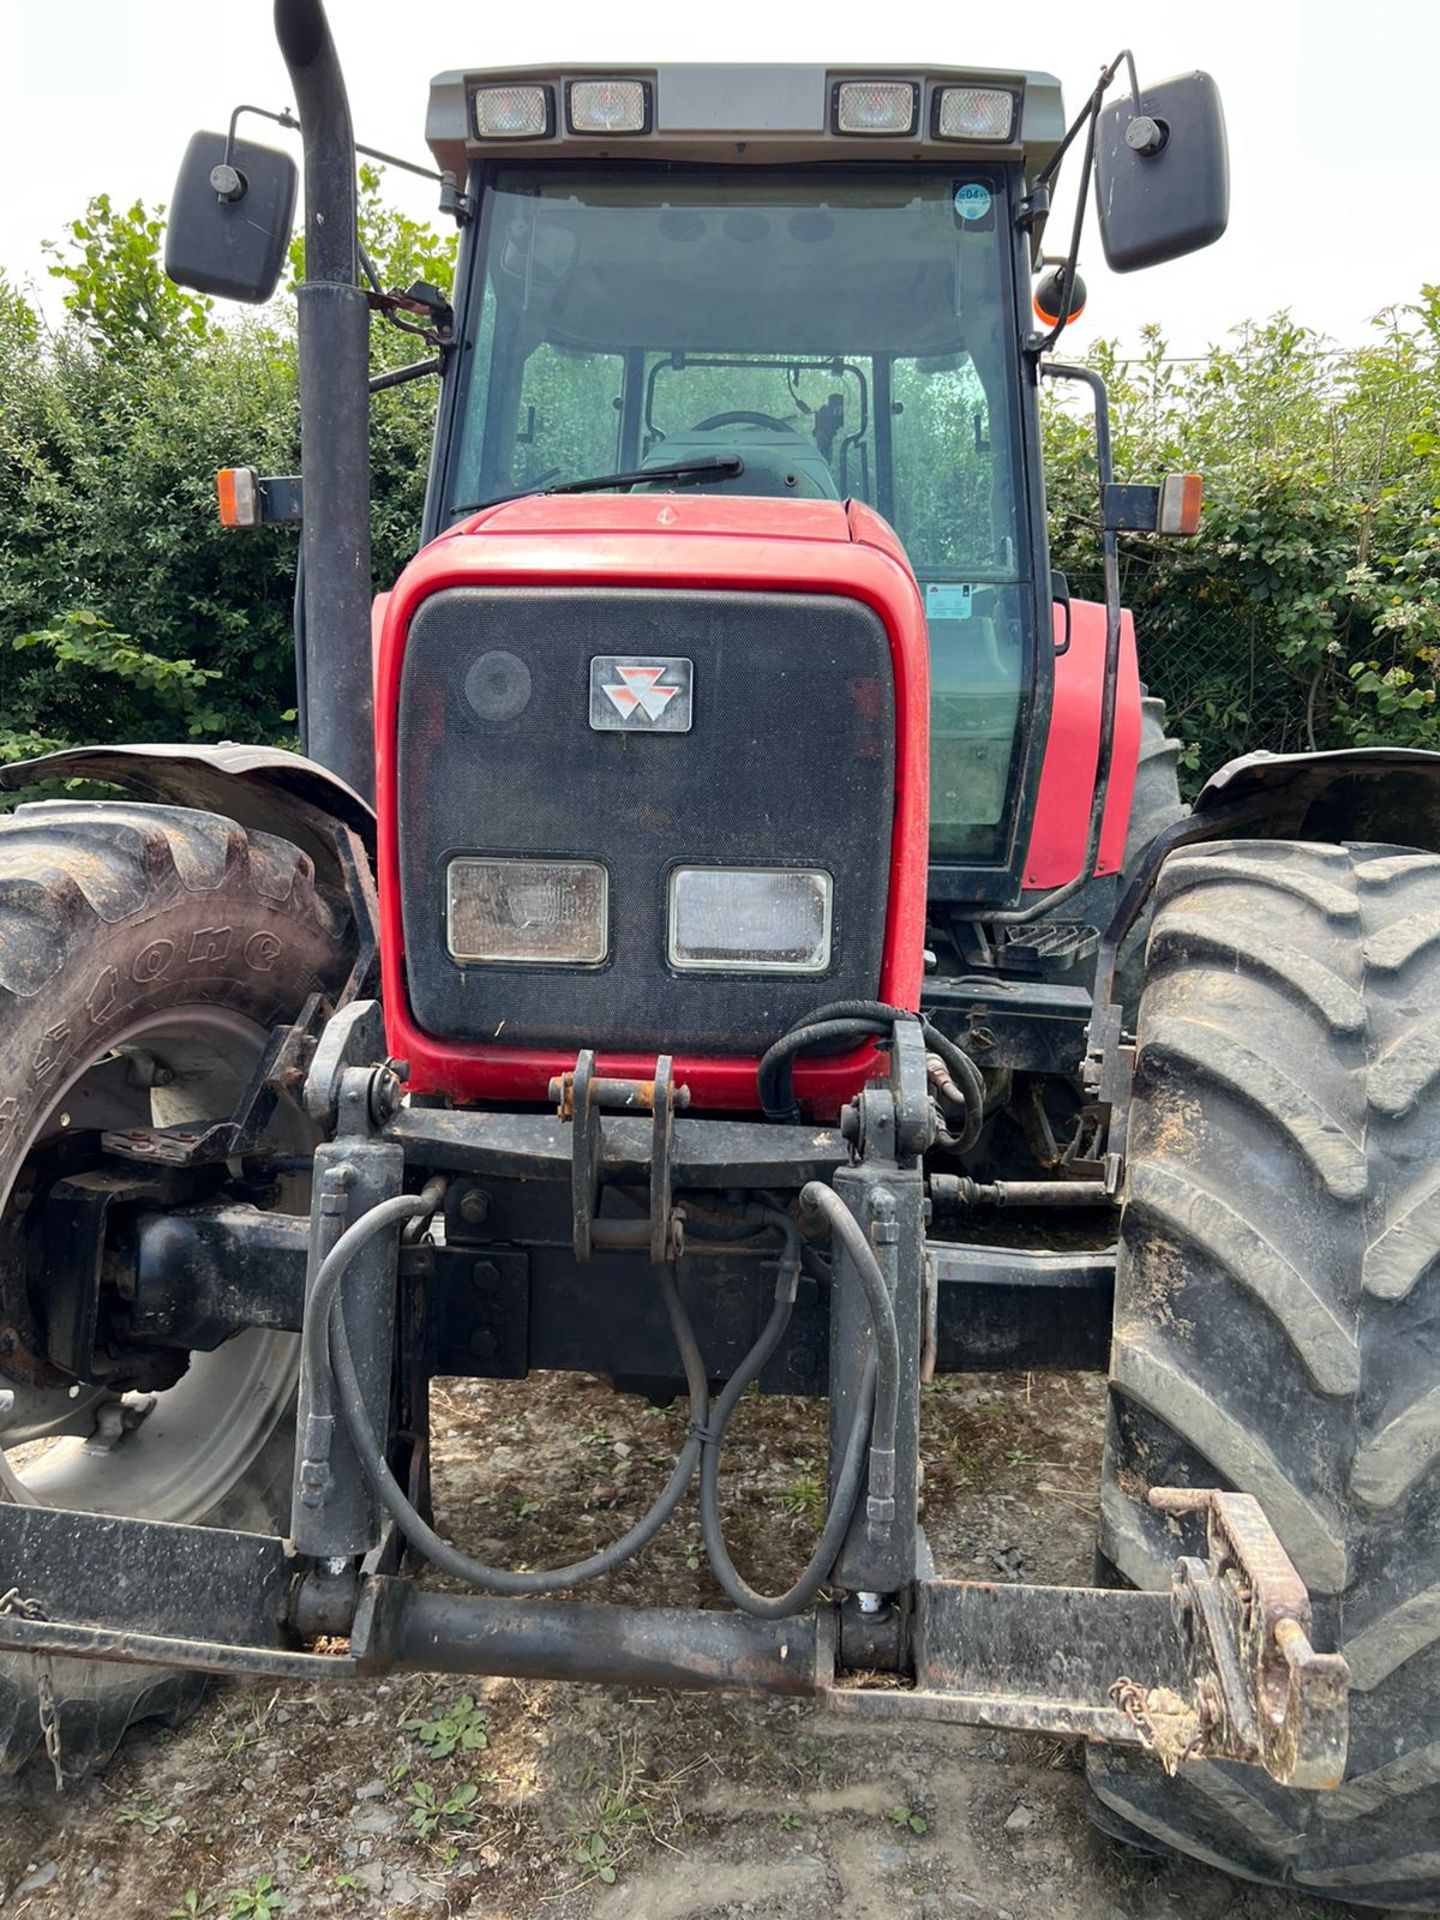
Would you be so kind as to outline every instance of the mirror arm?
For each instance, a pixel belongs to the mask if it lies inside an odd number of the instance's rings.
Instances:
[[[1093,171],[1098,122],[1105,96],[1122,64],[1127,67],[1133,99],[1139,101],[1138,83],[1132,51],[1124,47],[1102,71],[1092,95],[1036,178],[1035,189],[1047,191],[1055,177],[1063,158],[1083,128],[1087,137],[1070,244],[1066,257],[1061,310],[1050,330],[1042,336],[1030,336],[1025,343],[1026,350],[1037,357],[1051,350],[1070,320],[1078,256]]]

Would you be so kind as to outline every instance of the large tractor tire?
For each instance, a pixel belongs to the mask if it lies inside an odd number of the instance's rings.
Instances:
[[[1179,776],[1181,742],[1167,735],[1164,701],[1146,694],[1142,686],[1140,746],[1117,903],[1134,878],[1158,835],[1185,818],[1189,810],[1180,793]],[[1114,995],[1126,1013],[1127,1022],[1134,1022],[1139,999],[1150,916],[1145,910],[1122,946],[1117,960]]]
[[[1317,1646],[1344,1649],[1352,1672],[1350,1756],[1345,1785],[1328,1793],[1286,1792],[1258,1772],[1228,1764],[1185,1765],[1172,1780],[1147,1758],[1102,1749],[1089,1763],[1102,1826],[1145,1847],[1190,1854],[1235,1873],[1340,1900],[1422,1910],[1440,1906],[1440,857],[1397,847],[1231,842],[1177,851],[1161,873],[1143,990],[1118,1270],[1110,1403],[1101,1513],[1101,1557],[1123,1581],[1164,1589],[1177,1553],[1197,1550],[1189,1522],[1165,1521],[1144,1504],[1148,1488],[1164,1484],[1225,1485],[1257,1495],[1313,1595]]]
[[[0,1427],[5,1456],[0,1497],[170,1521],[283,1531],[289,1513],[296,1337],[255,1330],[197,1356],[136,1427],[107,1450],[96,1439],[103,1408],[113,1437],[115,1396],[90,1385],[77,1390],[44,1356],[45,1302],[26,1266],[27,1232],[61,1143],[73,1155],[96,1130],[228,1117],[244,1089],[274,1024],[294,1018],[309,993],[343,981],[352,943],[345,906],[318,889],[310,857],[284,841],[208,812],[137,804],[50,803],[23,807],[0,824],[0,1382],[15,1398]],[[203,1692],[200,1677],[115,1664],[55,1660],[53,1673],[63,1769],[69,1777],[104,1765],[131,1724],[155,1716],[177,1719]],[[33,1756],[40,1738],[39,1673],[29,1657],[0,1656],[0,1774],[18,1772]],[[283,1105],[267,1136],[284,1155],[306,1150],[314,1134],[297,1107]],[[308,1180],[283,1180],[279,1204],[290,1212],[307,1208]],[[23,1582],[23,1569],[0,1570],[0,1587]]]
[[[1103,931],[1158,835],[1185,817],[1188,811],[1179,788],[1179,764],[1182,744],[1167,735],[1165,702],[1146,693],[1142,685],[1140,743],[1121,873],[1092,880],[1063,911],[1066,915]],[[1117,965],[1113,993],[1126,1012],[1127,1024],[1133,1025],[1139,995],[1149,918],[1147,909],[1122,946]]]

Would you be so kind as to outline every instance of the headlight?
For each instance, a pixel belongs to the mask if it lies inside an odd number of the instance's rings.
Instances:
[[[608,873],[600,862],[467,857],[452,858],[447,871],[447,947],[453,959],[465,963],[597,966],[608,955]]]
[[[830,965],[833,880],[828,872],[807,870],[685,867],[672,871],[669,890],[668,956],[671,966],[680,971],[725,971],[753,973],[824,973]]]

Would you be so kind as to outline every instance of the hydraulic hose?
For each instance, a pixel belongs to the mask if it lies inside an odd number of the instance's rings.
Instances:
[[[870,1264],[859,1261],[875,1332],[877,1353],[868,1357],[829,1512],[810,1560],[797,1582],[784,1594],[766,1597],[747,1585],[734,1566],[723,1538],[718,1483],[723,1437],[736,1404],[770,1359],[789,1325],[800,1270],[801,1244],[795,1221],[778,1209],[751,1204],[733,1217],[752,1228],[779,1228],[785,1239],[774,1305],[766,1326],[721,1395],[711,1425],[705,1365],[671,1271],[660,1269],[658,1281],[686,1378],[691,1412],[690,1430],[665,1490],[630,1532],[582,1562],[532,1573],[496,1568],[472,1558],[438,1535],[411,1502],[391,1471],[367,1410],[347,1336],[340,1287],[353,1254],[386,1228],[433,1213],[435,1202],[429,1193],[383,1201],[344,1232],[318,1269],[306,1316],[304,1338],[313,1381],[334,1379],[342,1418],[366,1477],[409,1544],[434,1565],[469,1586],[510,1595],[532,1595],[580,1585],[616,1570],[649,1542],[672,1517],[700,1464],[701,1523],[710,1564],[727,1597],[747,1612],[771,1619],[795,1613],[813,1601],[832,1569],[852,1519],[864,1477],[865,1456],[880,1383],[887,1382],[889,1453],[892,1470],[899,1341],[884,1277],[863,1235],[858,1238]],[[691,1241],[694,1252],[733,1250],[733,1240],[711,1247]],[[847,1221],[852,1218],[830,1189],[811,1184],[837,1204]],[[871,1473],[875,1475],[877,1449],[871,1448]]]
[[[866,1447],[875,1400],[876,1362],[873,1354],[867,1357],[858,1401],[845,1444],[835,1492],[813,1553],[796,1582],[781,1595],[765,1595],[750,1586],[736,1568],[725,1543],[719,1500],[720,1459],[726,1428],[739,1398],[763,1368],[786,1328],[790,1316],[788,1304],[779,1319],[775,1313],[755,1349],[727,1386],[717,1402],[702,1461],[699,1492],[702,1533],[711,1569],[725,1594],[738,1608],[762,1618],[780,1619],[798,1612],[814,1602],[835,1564],[852,1521],[864,1475]]]
[[[368,1414],[348,1341],[339,1289],[351,1257],[369,1240],[393,1224],[434,1211],[433,1201],[425,1196],[400,1196],[380,1203],[345,1231],[319,1266],[302,1335],[312,1362],[311,1380],[327,1378],[332,1367],[342,1417],[366,1477],[408,1542],[434,1565],[469,1585],[514,1595],[551,1592],[584,1583],[614,1571],[648,1543],[668,1521],[688,1489],[700,1457],[703,1431],[708,1415],[708,1388],[703,1360],[671,1274],[661,1271],[660,1288],[685,1373],[693,1423],[669,1480],[658,1501],[627,1534],[582,1562],[554,1569],[525,1572],[491,1567],[466,1555],[438,1535],[410,1501],[392,1473]],[[317,1354],[321,1363],[319,1372],[312,1365]]]
[[[791,1316],[798,1273],[782,1262],[774,1307],[758,1341],[720,1395],[705,1442],[700,1479],[701,1528],[709,1561],[718,1583],[733,1604],[758,1617],[779,1620],[812,1604],[831,1573],[851,1524],[865,1475],[867,1440],[872,1494],[892,1499],[899,1388],[899,1344],[893,1305],[879,1263],[854,1218],[832,1189],[814,1181],[802,1191],[801,1202],[820,1211],[854,1254],[866,1295],[876,1348],[865,1362],[855,1412],[844,1444],[835,1489],[818,1541],[802,1573],[791,1587],[779,1595],[765,1595],[750,1586],[737,1571],[724,1539],[719,1500],[721,1454],[728,1423],[740,1398],[762,1371],[783,1337]]]
[[[876,1254],[860,1224],[833,1188],[813,1180],[802,1189],[801,1204],[824,1214],[833,1235],[844,1243],[865,1290],[877,1360],[874,1424],[871,1438],[869,1479],[871,1500],[893,1499],[900,1379],[899,1340],[893,1302]]]
[[[979,1068],[963,1049],[920,1014],[879,1001],[853,1000],[828,1004],[813,1011],[769,1048],[759,1064],[757,1076],[760,1104],[769,1119],[794,1122],[802,1118],[793,1087],[794,1063],[799,1056],[827,1045],[889,1035],[899,1021],[917,1019],[926,1048],[942,1059],[964,1104],[965,1122],[960,1134],[946,1142],[967,1150],[977,1139],[984,1120],[985,1086]]]

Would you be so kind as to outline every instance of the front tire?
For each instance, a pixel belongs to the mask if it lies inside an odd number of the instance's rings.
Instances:
[[[85,1444],[104,1391],[84,1387],[77,1396],[45,1356],[44,1307],[24,1269],[26,1217],[60,1142],[74,1143],[91,1129],[226,1117],[244,1088],[274,1024],[293,1019],[311,991],[333,992],[345,976],[353,943],[344,905],[318,888],[310,858],[290,843],[211,813],[157,806],[60,802],[22,807],[0,824],[0,1381],[16,1399],[0,1437],[22,1494],[42,1504],[276,1532],[286,1525],[293,1451],[294,1336],[251,1331],[194,1360],[137,1429],[106,1454]],[[204,1677],[66,1659],[53,1663],[66,1774],[102,1767],[134,1721],[183,1715],[203,1693]],[[36,1673],[30,1660],[0,1656],[0,1774],[17,1772],[33,1755],[39,1736]],[[287,1152],[308,1148],[314,1133],[294,1106],[281,1109],[269,1135]],[[303,1210],[306,1183],[287,1181],[279,1204]]]
[[[1425,1910],[1440,1904],[1440,1001],[1440,857],[1407,849],[1236,842],[1177,851],[1160,876],[1140,1016],[1120,1254],[1101,1525],[1102,1557],[1131,1585],[1166,1588],[1176,1553],[1196,1550],[1192,1532],[1145,1506],[1151,1485],[1217,1484],[1256,1493],[1313,1595],[1317,1646],[1342,1646],[1352,1667],[1351,1742],[1346,1784],[1331,1793],[1289,1793],[1256,1771],[1228,1764],[1188,1765],[1172,1780],[1146,1759],[1098,1749],[1089,1768],[1102,1826],[1130,1840],[1329,1898]]]

